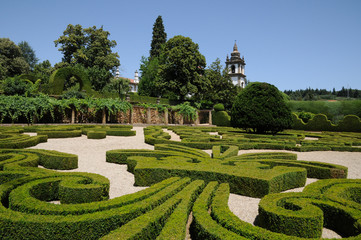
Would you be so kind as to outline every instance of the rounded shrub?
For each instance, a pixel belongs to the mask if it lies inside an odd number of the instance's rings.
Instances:
[[[338,124],[338,131],[351,132],[361,132],[361,122],[359,117],[355,115],[346,115]]]
[[[230,117],[226,111],[216,111],[212,113],[212,122],[214,125],[221,126],[230,126]]]
[[[87,134],[87,138],[90,139],[102,139],[106,138],[106,131],[88,131]]]
[[[223,111],[225,110],[224,105],[221,103],[216,104],[214,105],[214,109],[216,112]]]
[[[240,92],[236,98],[231,110],[231,126],[251,130],[258,133],[263,133],[268,132],[275,133],[291,127],[292,121],[291,112],[279,90],[273,85],[261,82],[255,82],[248,85],[244,90]]]

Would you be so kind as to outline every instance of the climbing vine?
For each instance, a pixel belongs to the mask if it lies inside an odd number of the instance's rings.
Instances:
[[[84,99],[78,99],[74,98],[57,100],[45,95],[41,95],[34,98],[28,98],[20,96],[1,96],[0,97],[0,124],[7,118],[13,123],[24,117],[29,125],[34,122],[34,118],[41,120],[44,116],[44,115],[49,113],[54,121],[56,110],[65,116],[65,110],[72,108],[83,113],[90,113],[94,116],[98,111],[107,110],[110,114],[115,114],[119,112],[125,112],[132,108],[131,104],[118,99],[113,99],[109,98],[99,99],[90,98]]]

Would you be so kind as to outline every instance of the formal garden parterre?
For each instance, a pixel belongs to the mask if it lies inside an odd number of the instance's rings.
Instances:
[[[238,154],[238,149],[285,149],[297,151],[332,150],[337,145],[343,145],[342,151],[358,151],[361,136],[357,133],[335,132],[311,132],[295,130],[288,130],[276,135],[251,134],[237,129],[221,127],[149,126],[144,129],[145,141],[154,145],[154,150],[121,149],[106,151],[106,161],[126,165],[135,178],[135,185],[151,187],[136,193],[108,200],[109,180],[97,174],[72,172],[59,172],[49,169],[77,169],[77,155],[46,150],[23,149],[53,137],[75,137],[92,133],[120,136],[131,137],[134,131],[130,125],[55,125],[1,127],[1,141],[14,144],[1,146],[1,238],[6,239],[96,239],[185,239],[189,214],[194,218],[189,228],[191,239],[320,239],[323,226],[332,229],[346,239],[359,239],[361,231],[360,179],[347,179],[348,168],[339,165],[298,160],[295,154],[284,152]],[[261,198],[256,226],[241,220],[228,209],[228,198],[230,193]],[[302,193],[279,193],[285,190],[304,186],[307,177],[322,179],[307,186]],[[181,141],[172,141],[170,136],[163,128],[174,131],[181,137]],[[28,136],[26,132],[37,132],[37,136]],[[211,149],[211,155],[200,149]],[[62,204],[53,204],[54,199]]]

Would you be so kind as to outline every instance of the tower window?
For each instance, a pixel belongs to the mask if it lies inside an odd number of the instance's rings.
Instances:
[[[231,67],[231,72],[234,73],[235,73],[235,66],[233,64]]]

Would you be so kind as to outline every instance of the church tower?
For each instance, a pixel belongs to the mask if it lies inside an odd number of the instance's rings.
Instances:
[[[245,81],[246,76],[244,73],[245,65],[244,57],[241,58],[238,49],[236,42],[235,43],[233,49],[233,53],[232,51],[231,56],[230,60],[228,54],[227,57],[225,64],[226,62],[226,66],[229,72],[229,74],[234,85],[244,88],[246,83]]]

